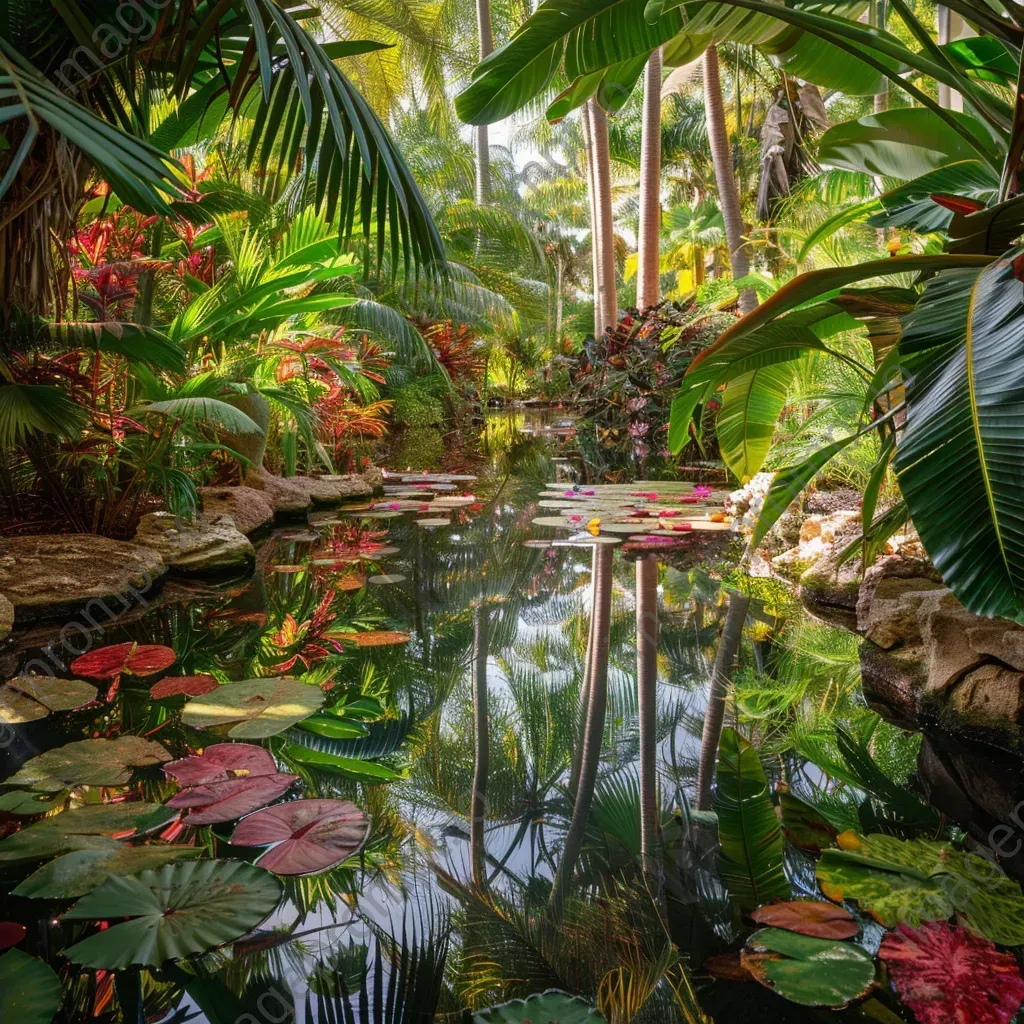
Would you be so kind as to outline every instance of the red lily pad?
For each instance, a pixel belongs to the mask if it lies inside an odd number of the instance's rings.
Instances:
[[[859,934],[860,928],[855,917],[843,908],[827,902],[814,900],[780,901],[763,906],[753,911],[750,916],[759,925],[778,928],[824,939],[847,939]]]
[[[122,674],[128,674],[143,677],[157,674],[174,664],[176,656],[173,650],[163,645],[139,645],[132,642],[107,646],[87,653],[72,662],[71,669],[73,674],[95,679],[112,679]]]
[[[150,689],[150,696],[157,701],[184,694],[191,697],[197,697],[211,692],[219,686],[217,679],[210,674],[199,674],[192,676],[186,676],[166,677]]]
[[[261,867],[280,875],[305,875],[323,872],[343,862],[358,851],[366,841],[369,831],[369,818],[350,801],[327,799],[310,799],[292,801],[252,813],[238,824],[231,839],[232,844],[242,846],[267,846],[271,847],[255,862]]]
[[[10,921],[4,921],[0,923],[0,950],[5,950],[16,945],[24,939],[27,933],[25,926],[19,923]]]
[[[1024,981],[1013,956],[998,951],[990,940],[975,935],[960,926],[943,921],[925,922],[918,930],[902,924],[884,937],[878,955],[887,965],[896,990],[921,1024],[1006,1024],[1014,1017],[1024,1000]]]
[[[193,755],[165,766],[165,773],[187,787],[167,801],[168,806],[190,811],[182,822],[192,827],[234,820],[265,806],[284,794],[299,776],[279,772],[271,755],[261,747],[249,744],[216,744],[206,749],[202,755]]]

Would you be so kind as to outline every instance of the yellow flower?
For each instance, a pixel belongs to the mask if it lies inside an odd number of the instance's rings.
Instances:
[[[586,528],[593,536],[597,536],[600,532],[601,519],[595,517],[589,521]]]

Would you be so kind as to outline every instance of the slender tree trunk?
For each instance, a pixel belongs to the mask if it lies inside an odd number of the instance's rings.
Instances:
[[[487,125],[480,125],[475,128],[476,170],[475,197],[478,205],[487,205],[491,200],[491,173],[489,147],[489,129]],[[476,10],[478,29],[479,57],[482,62],[494,50],[490,0],[476,0]]]
[[[470,838],[472,874],[473,883],[480,889],[485,889],[487,880],[484,831],[486,819],[486,795],[489,770],[489,729],[487,671],[489,648],[489,626],[488,611],[485,605],[479,604],[474,611],[473,686],[474,772],[471,805]]]
[[[637,306],[641,311],[660,302],[660,240],[661,218],[660,194],[661,172],[661,125],[662,52],[660,48],[652,52],[647,64],[644,76],[644,84],[640,179],[640,214],[638,240]]]
[[[591,681],[595,641],[596,601],[597,578],[599,567],[599,551],[603,545],[594,545],[591,578],[591,609],[589,631],[584,663],[584,671],[579,700],[580,718],[567,787],[571,799],[575,800],[579,783]]]
[[[596,186],[596,215],[599,243],[601,330],[617,323],[618,307],[617,303],[614,244],[614,225],[612,209],[610,160],[607,117],[604,111],[596,101],[592,100],[590,104],[591,132],[594,161],[594,174]]]
[[[726,128],[725,107],[721,86],[717,48],[713,43],[705,52],[703,60],[704,97],[708,136],[727,241],[730,252],[733,280],[739,279],[749,274],[749,260],[744,231],[738,186],[733,168],[732,155]],[[739,308],[742,313],[750,312],[758,303],[753,289],[746,289],[739,295]]]
[[[591,246],[592,250],[592,287],[594,306],[594,333],[596,338],[600,338],[603,330],[603,319],[600,294],[601,270],[600,260],[601,250],[599,239],[597,217],[597,185],[595,172],[594,151],[590,111],[593,100],[588,100],[583,106],[581,114],[581,122],[584,144],[590,212]]]
[[[644,872],[657,889],[660,874],[659,837],[660,829],[656,737],[657,654],[659,637],[658,594],[658,556],[647,555],[636,560],[637,687],[639,727],[641,860]]]
[[[871,23],[874,27],[885,29],[887,17],[887,0],[875,0],[870,9]],[[889,106],[889,81],[886,77],[882,81],[881,91],[875,94],[873,100],[873,111],[877,113],[887,110]]]
[[[563,263],[561,253],[556,258],[556,284],[555,307],[555,323],[554,340],[557,351],[561,352],[563,312],[564,308],[563,285]]]
[[[697,780],[696,810],[710,810],[712,802],[712,790],[718,751],[724,720],[726,698],[734,664],[739,647],[749,605],[749,597],[733,592],[730,596],[726,619],[713,668],[707,706],[704,719]]]
[[[571,821],[565,840],[561,859],[553,881],[548,908],[548,917],[557,922],[561,917],[565,898],[569,891],[582,847],[595,789],[602,748],[607,702],[607,684],[612,583],[613,547],[602,544],[597,547],[597,570],[594,587],[594,611],[595,623],[593,668],[589,691],[580,778]]]

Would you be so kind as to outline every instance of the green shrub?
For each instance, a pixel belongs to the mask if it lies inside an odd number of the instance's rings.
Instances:
[[[428,376],[417,378],[409,383],[395,389],[393,395],[393,416],[396,424],[412,428],[435,427],[443,426],[446,421],[446,406],[442,399],[447,390],[444,378],[437,373]]]
[[[389,461],[392,468],[396,470],[410,470],[415,471],[436,469],[440,467],[445,452],[443,437],[440,431],[431,426],[424,427],[411,427],[403,431],[399,441]]]

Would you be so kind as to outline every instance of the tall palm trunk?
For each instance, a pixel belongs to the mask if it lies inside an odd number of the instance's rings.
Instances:
[[[599,555],[602,545],[594,545],[591,578],[591,610],[589,630],[584,662],[584,671],[579,700],[580,718],[567,788],[570,798],[575,799],[579,783],[583,750],[593,664],[595,637],[595,623],[596,619],[594,597],[596,590],[599,565]]]
[[[475,130],[476,166],[475,199],[478,205],[488,205],[491,197],[491,174],[489,144],[489,129],[487,125],[478,125]],[[494,50],[492,22],[490,7],[490,0],[476,0],[476,10],[478,29],[478,40],[479,57],[482,62]]]
[[[602,331],[617,322],[618,307],[617,303],[614,246],[614,224],[612,210],[610,161],[607,116],[595,99],[590,101],[591,132],[594,161],[594,175],[596,187],[596,218],[600,251],[599,260],[600,279],[599,286]]]
[[[704,52],[703,63],[704,97],[708,136],[728,247],[730,251],[733,279],[739,279],[749,274],[749,258],[745,240],[739,193],[732,162],[732,156],[726,128],[724,100],[721,87],[717,46],[713,44]],[[740,313],[750,312],[758,303],[753,289],[746,289],[739,296]]]
[[[471,867],[473,883],[482,890],[486,885],[486,858],[484,832],[486,817],[486,797],[489,768],[489,729],[487,671],[489,648],[489,621],[487,607],[481,603],[474,610],[473,672],[472,677],[473,697],[474,767],[470,822]]]
[[[597,570],[594,581],[593,611],[594,621],[594,647],[580,775],[571,822],[564,843],[562,857],[554,878],[548,908],[549,917],[556,922],[560,919],[565,898],[570,888],[582,847],[595,789],[605,727],[612,582],[613,548],[603,544],[596,547]]]
[[[640,173],[640,213],[638,239],[637,307],[642,310],[660,302],[660,238],[661,218],[660,195],[661,163],[661,116],[662,52],[660,48],[652,52],[645,69],[644,84]]]
[[[650,555],[636,559],[637,688],[639,727],[641,859],[644,872],[656,885],[659,874],[659,811],[656,733],[657,654],[659,638],[658,595],[658,557]]]
[[[734,664],[742,636],[750,599],[746,596],[733,592],[730,596],[726,619],[713,668],[707,706],[704,719],[696,791],[696,809],[700,811],[711,809],[713,784],[718,751],[724,720],[726,698]]]
[[[581,112],[581,124],[583,136],[587,178],[590,219],[592,259],[592,289],[594,305],[594,336],[600,338],[603,330],[600,294],[601,270],[600,262],[601,250],[599,242],[597,215],[597,186],[595,172],[594,151],[590,111],[593,100],[588,100],[584,105]]]

